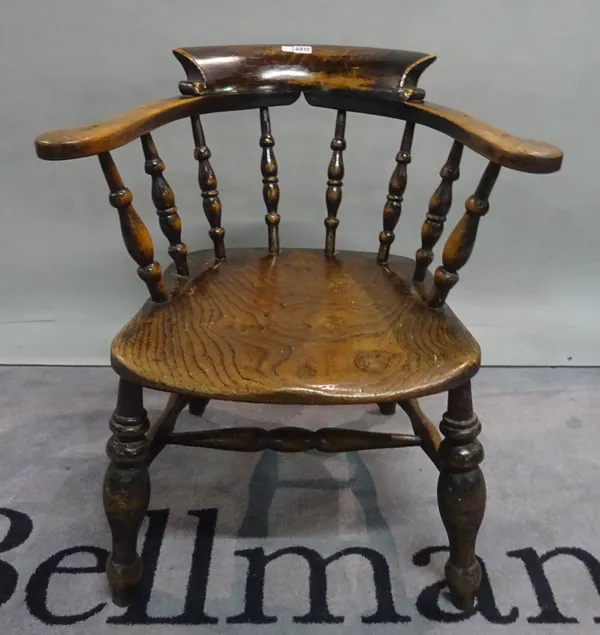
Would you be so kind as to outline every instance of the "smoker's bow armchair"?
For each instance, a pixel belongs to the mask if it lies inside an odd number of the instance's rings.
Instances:
[[[138,532],[150,498],[149,466],[167,443],[235,451],[273,450],[291,452],[317,449],[326,453],[420,445],[439,470],[438,502],[451,547],[445,575],[455,604],[463,608],[471,607],[482,576],[475,554],[475,540],[484,512],[486,489],[480,466],[484,453],[477,436],[481,427],[472,407],[470,380],[480,367],[480,347],[445,302],[473,248],[480,220],[489,210],[488,200],[501,167],[533,173],[550,173],[559,170],[563,153],[552,145],[514,137],[461,112],[424,101],[425,93],[416,83],[436,57],[408,51],[328,46],[235,46],[179,49],[174,52],[188,75],[180,84],[181,96],[155,102],[95,125],[43,134],[35,142],[40,159],[64,160],[97,155],[110,191],[109,202],[117,211],[124,243],[151,298],[112,341],[111,363],[119,378],[118,403],[110,422],[109,459],[104,488],[104,503],[114,542],[106,570],[115,603],[126,606],[141,577],[142,565],[136,546]],[[280,208],[285,221],[303,202],[281,199],[269,107],[290,105],[302,95],[311,106],[333,109],[337,113],[324,194],[326,211],[324,249],[280,249]],[[341,204],[347,112],[365,113],[406,121],[383,209],[383,226],[378,232],[377,253],[336,251],[336,232]],[[269,250],[226,249],[217,182],[200,115],[246,109],[259,110],[262,185]],[[414,434],[392,434],[324,428],[314,431],[290,427],[267,430],[246,427],[175,433],[176,418],[185,407],[200,417],[210,399],[268,403],[333,404],[377,403],[384,414],[392,414],[398,403],[409,416]],[[181,118],[190,118],[202,201],[215,250],[189,252],[181,237],[181,221],[151,131]],[[421,242],[414,259],[389,255],[407,181],[415,125],[431,127],[453,140],[423,224]],[[140,138],[146,173],[150,176],[153,200],[172,263],[164,272],[155,259],[151,238],[115,165],[111,151]],[[451,205],[453,187],[465,146],[490,161],[444,247],[441,264],[432,275],[429,269]],[[440,426],[444,440],[419,408],[416,398],[447,391],[449,404]],[[164,413],[150,426],[142,400],[144,388],[160,389],[171,395]]]

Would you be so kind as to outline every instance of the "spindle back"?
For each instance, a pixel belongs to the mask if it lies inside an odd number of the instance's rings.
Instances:
[[[110,190],[109,203],[118,210],[122,234],[127,250],[138,265],[138,274],[147,285],[153,302],[161,303],[169,299],[148,231],[132,205],[132,194],[124,185],[110,151],[140,137],[147,171],[151,179],[152,198],[179,277],[188,277],[187,248],[181,238],[181,222],[172,190],[163,173],[165,168],[150,132],[170,121],[190,117],[203,209],[209,224],[216,259],[226,259],[225,233],[216,176],[210,162],[211,155],[200,116],[212,112],[258,109],[260,126],[259,147],[269,254],[276,257],[280,250],[280,186],[269,107],[293,104],[302,94],[310,105],[336,110],[335,128],[331,145],[332,155],[326,174],[325,199],[325,257],[334,257],[343,186],[347,111],[358,112],[406,120],[384,207],[376,261],[386,267],[402,208],[403,195],[407,186],[413,136],[417,123],[438,130],[454,139],[446,162],[440,172],[441,180],[430,201],[421,236],[421,246],[415,254],[414,284],[423,284],[452,202],[452,183],[458,179],[464,145],[487,158],[490,162],[466,205],[466,211],[449,236],[443,251],[441,264],[424,299],[431,308],[441,308],[472,252],[480,219],[489,209],[488,200],[501,166],[528,172],[546,173],[559,170],[563,154],[552,145],[513,137],[458,111],[424,102],[425,91],[417,86],[421,73],[435,60],[435,56],[413,52],[384,49],[325,46],[274,46],[203,47],[174,50],[188,77],[179,84],[182,97],[149,104],[117,118],[91,127],[47,133],[36,140],[37,153],[42,159],[57,160],[97,155]]]

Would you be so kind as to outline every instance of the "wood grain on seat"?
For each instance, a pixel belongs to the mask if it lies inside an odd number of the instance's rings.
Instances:
[[[170,301],[160,305],[148,302],[117,336],[112,345],[112,364],[119,374],[154,388],[200,397],[267,403],[367,403],[406,399],[449,389],[463,382],[478,370],[480,359],[480,347],[448,307],[438,310],[428,308],[410,282],[414,268],[414,260],[391,256],[388,266],[377,266],[375,253],[340,252],[334,257],[325,257],[321,250],[287,250],[276,256],[266,256],[263,249],[230,249],[226,261],[215,261],[211,250],[189,254],[190,280],[178,279],[173,265],[165,273],[166,283],[174,290]]]

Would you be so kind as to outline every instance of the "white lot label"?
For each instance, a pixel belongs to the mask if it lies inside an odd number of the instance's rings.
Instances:
[[[310,54],[312,53],[312,46],[296,46],[298,45],[291,46],[287,46],[283,45],[285,46],[281,46],[281,50],[287,52],[299,53]]]

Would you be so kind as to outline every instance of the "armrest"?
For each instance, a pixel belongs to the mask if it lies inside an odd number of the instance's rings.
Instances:
[[[408,102],[402,105],[410,114],[406,117],[446,134],[493,162],[505,167],[520,171],[534,173],[550,173],[560,170],[563,154],[559,148],[547,143],[520,138],[509,134],[469,115],[447,107],[427,102]]]
[[[214,97],[200,97],[179,96],[150,103],[99,123],[77,128],[56,130],[42,134],[35,140],[36,154],[43,160],[66,160],[95,155],[118,148],[155,129],[173,121],[196,114],[205,108],[209,111],[215,108]],[[402,117],[435,129],[450,136],[491,161],[512,169],[534,173],[551,173],[560,169],[563,155],[560,149],[548,143],[529,140],[513,136],[471,116],[451,108],[427,102],[406,102],[402,104]],[[278,97],[279,103],[292,103],[295,95]],[[249,101],[245,107],[253,107]]]
[[[120,147],[157,128],[178,119],[188,117],[196,112],[203,97],[183,97],[179,96],[149,103],[102,122],[78,128],[56,130],[42,134],[35,141],[36,152],[39,158],[46,160],[66,160],[96,155]]]

